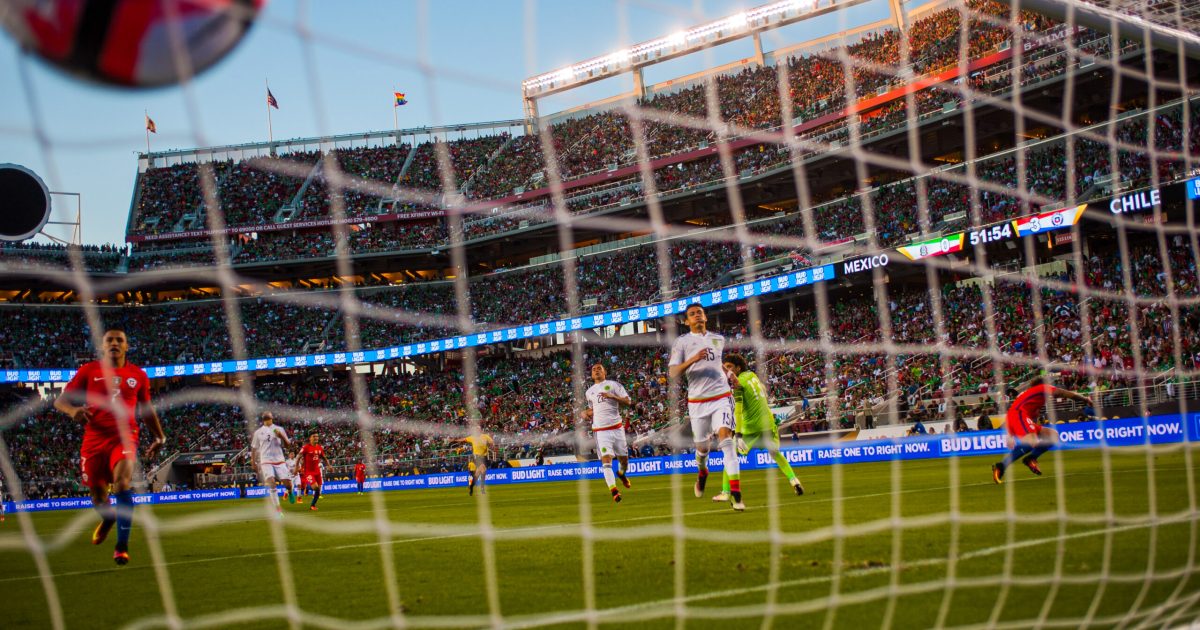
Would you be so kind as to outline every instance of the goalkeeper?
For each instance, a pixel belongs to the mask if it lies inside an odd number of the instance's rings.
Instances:
[[[763,441],[761,447],[768,451],[787,478],[797,496],[805,494],[803,487],[786,458],[780,451],[780,438],[775,418],[770,409],[765,386],[756,374],[749,370],[746,360],[739,354],[726,354],[722,365],[731,375],[730,384],[733,389],[738,453],[744,456]],[[729,477],[723,473],[723,491],[712,498],[714,502],[728,501],[730,488]]]

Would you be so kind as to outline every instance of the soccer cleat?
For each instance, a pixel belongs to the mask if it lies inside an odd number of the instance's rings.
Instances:
[[[725,502],[730,500],[730,496],[727,492],[722,492],[713,496],[711,500],[715,503]]]
[[[619,503],[622,501],[622,497],[620,493],[616,488],[612,488],[611,491],[612,498],[615,503]]]
[[[297,501],[297,496],[294,490],[288,493],[287,499],[290,504],[295,504]]]
[[[627,477],[624,473],[618,473],[616,475],[626,489],[631,488],[631,484]]]
[[[115,520],[102,520],[97,526],[93,532],[92,537],[92,545],[98,545],[104,542],[116,522]]]
[[[992,465],[992,477],[995,484],[999,484],[1003,483],[1003,478],[1004,470],[999,463]]]
[[[790,482],[797,496],[803,496],[804,492],[804,489],[799,479],[794,477]]]
[[[1036,459],[1025,458],[1023,462],[1028,469],[1036,476],[1041,476],[1042,473]]]
[[[319,508],[317,506],[313,505],[311,506],[310,507],[310,511],[318,511]]]
[[[696,497],[701,499],[704,495],[704,493],[707,477],[707,475],[698,475],[696,483],[695,481],[694,492]]]
[[[131,560],[127,551],[114,551],[113,559],[115,563],[119,566],[123,566],[127,564]]]
[[[730,502],[732,507],[734,511],[738,512],[742,512],[745,510],[745,506],[742,501],[741,492],[731,492],[730,495],[731,495]]]

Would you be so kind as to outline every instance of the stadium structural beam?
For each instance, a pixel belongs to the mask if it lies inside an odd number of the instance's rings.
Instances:
[[[567,91],[644,67],[658,64],[761,33],[847,9],[870,0],[783,0],[744,11],[660,38],[639,43],[624,49],[526,79],[522,84],[523,98],[538,98]]]
[[[889,0],[889,4],[892,16],[893,23],[902,36],[908,36],[907,19],[902,0]]]
[[[1146,40],[1149,45],[1170,52],[1177,52],[1181,47],[1187,56],[1193,59],[1200,59],[1200,22],[1196,21],[1194,14],[1176,3],[1151,4],[1134,0],[1109,0],[1103,5],[1097,2],[1084,0],[1006,0],[1016,9],[1031,10],[1061,21],[1083,25],[1101,32],[1114,32],[1117,36],[1136,41]],[[1182,29],[1173,19],[1177,20],[1193,30]],[[1166,11],[1154,12],[1154,7],[1164,7]]]

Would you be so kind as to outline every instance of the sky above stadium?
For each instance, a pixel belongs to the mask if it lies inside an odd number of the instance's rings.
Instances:
[[[0,91],[9,97],[0,100],[0,161],[21,164],[40,174],[52,190],[81,193],[84,243],[122,243],[137,170],[136,154],[145,150],[144,111],[155,121],[158,132],[149,138],[152,151],[267,141],[268,133],[264,83],[267,79],[280,107],[271,113],[275,140],[393,129],[392,92],[405,92],[410,103],[397,110],[400,128],[521,118],[520,82],[525,78],[765,3],[706,0],[600,1],[591,0],[402,2],[386,0],[306,3],[289,0],[270,0],[253,30],[225,60],[188,85],[148,90],[125,90],[95,86],[61,74],[20,51],[10,36],[0,36]],[[768,51],[826,35],[887,16],[887,2],[876,0],[856,9],[776,31],[763,38]],[[647,84],[667,80],[753,54],[749,39],[658,66],[647,73]],[[546,102],[541,111],[545,114],[628,90],[628,79],[611,79]],[[55,196],[56,220],[75,215],[73,199]]]

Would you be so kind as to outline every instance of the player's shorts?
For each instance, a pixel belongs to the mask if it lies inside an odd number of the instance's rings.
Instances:
[[[719,399],[703,402],[688,402],[688,413],[695,442],[700,443],[706,442],[721,428],[727,428],[732,432],[735,428],[733,399],[731,395]]]
[[[487,462],[486,455],[472,454],[471,464],[473,464],[474,468],[473,470],[483,469],[487,469]]]
[[[81,453],[81,480],[83,485],[90,488],[103,488],[114,482],[113,469],[121,460],[125,459],[136,462],[137,433],[131,435],[132,443],[127,450],[118,435],[108,436],[85,432]]]
[[[1010,409],[1006,417],[1006,428],[1009,433],[1016,438],[1020,438],[1026,435],[1039,435],[1042,427],[1017,409]]]
[[[623,426],[620,425],[612,429],[595,431],[594,433],[597,444],[597,452],[602,457],[607,456],[620,457],[628,455],[628,446],[625,432]]]
[[[318,486],[323,485],[322,474],[319,472],[307,472],[303,474],[303,479],[306,486]]]
[[[259,479],[260,483],[266,483],[267,479],[273,478],[280,482],[292,478],[285,463],[271,463],[261,462],[259,468]]]
[[[743,434],[742,439],[746,446],[747,451],[756,448],[763,448],[769,451],[778,451],[780,446],[778,427],[774,427],[770,430],[765,432]]]

